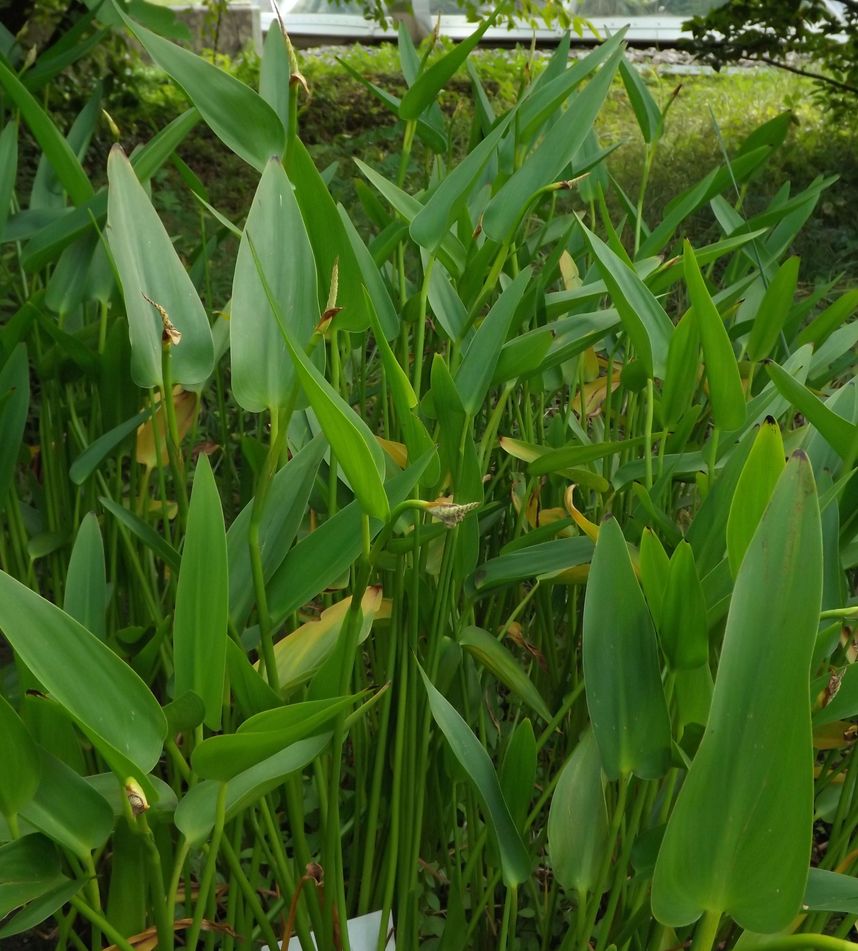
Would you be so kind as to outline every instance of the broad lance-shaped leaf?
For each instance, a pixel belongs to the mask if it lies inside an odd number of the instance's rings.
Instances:
[[[771,417],[767,417],[761,425],[736,485],[727,522],[727,550],[731,573],[735,578],[744,555],[762,517],[785,465],[785,455],[783,441],[778,423]]]
[[[727,431],[739,428],[745,421],[745,399],[737,362],[727,331],[720,314],[709,293],[690,243],[686,240],[684,244],[684,261],[685,277],[702,344],[705,368],[713,417],[717,428]]]
[[[538,690],[513,656],[498,640],[482,628],[468,625],[459,638],[460,645],[475,658],[502,683],[525,702],[547,722],[551,721],[551,713]]]
[[[104,548],[97,517],[90,511],[82,521],[69,560],[63,606],[64,611],[102,640],[106,637],[105,617],[108,601],[108,591],[105,571]]]
[[[252,412],[285,406],[289,398],[295,372],[278,321],[284,321],[297,346],[306,347],[320,318],[316,269],[312,249],[291,184],[280,162],[275,158],[267,163],[252,203],[240,244],[236,263],[229,323],[232,382],[236,400],[242,408]],[[277,310],[273,310],[250,246],[251,240]],[[324,349],[317,348],[318,355],[324,356]]]
[[[422,668],[418,666],[427,692],[432,715],[445,737],[454,755],[468,775],[484,806],[496,837],[501,861],[503,882],[509,887],[516,886],[526,880],[530,873],[530,857],[520,834],[514,823],[501,789],[497,774],[487,753],[458,712],[434,686]]]
[[[474,33],[452,48],[415,80],[400,102],[399,117],[406,120],[415,120],[434,102],[439,91],[454,74],[465,61],[494,20],[496,12],[486,17]]]
[[[4,765],[0,773],[0,813],[8,819],[17,815],[20,811],[33,797],[39,784],[40,772],[40,765],[37,747],[26,726],[11,705],[0,694],[0,736],[2,736]]]
[[[673,327],[664,309],[638,275],[604,242],[581,223],[581,227],[623,326],[649,376],[664,378]]]
[[[659,610],[660,619],[658,624],[663,649],[672,669],[691,669],[702,666],[708,659],[708,640],[707,605],[690,544],[682,539],[677,546],[670,560],[667,580]]]
[[[126,25],[156,63],[182,87],[214,133],[237,155],[261,173],[272,155],[282,155],[285,149],[285,130],[277,114],[263,98],[239,80],[193,53],[180,47],[134,22],[120,12]]]
[[[167,725],[162,711],[149,689],[131,667],[122,662],[113,651],[60,609],[6,574],[0,571],[0,628],[23,662],[51,696],[67,710],[102,753],[115,771],[150,773],[160,757]]]
[[[173,643],[176,697],[191,690],[202,699],[205,707],[205,723],[214,730],[220,726],[223,700],[228,616],[228,590],[227,543],[218,487],[206,455],[202,452],[198,458],[188,516],[187,528],[178,579],[173,630]]]
[[[537,148],[492,198],[483,215],[483,229],[488,236],[497,241],[507,240],[526,206],[540,189],[552,183],[564,170],[587,137],[607,94],[622,54],[618,49],[581,92],[577,94]]]
[[[574,752],[562,769],[551,800],[547,829],[549,858],[554,875],[565,889],[575,889],[581,897],[593,890],[597,882],[605,851],[609,846],[608,820],[599,750],[592,729],[586,729]]]
[[[189,384],[202,383],[211,372],[214,359],[213,341],[207,316],[189,276],[179,260],[171,240],[124,153],[115,145],[108,159],[108,240],[122,284],[132,350],[131,373],[135,383],[142,387],[160,386],[162,382],[162,344],[165,324],[157,307],[162,307],[182,338],[172,349],[172,374],[175,382]]]
[[[583,618],[583,666],[588,708],[605,773],[612,781],[633,772],[642,778],[658,778],[669,766],[671,739],[667,708],[661,680],[655,633],[647,606],[635,576],[625,539],[616,519],[610,517],[602,523],[592,560],[585,598]]]
[[[306,356],[291,340],[287,339],[287,345],[294,361],[303,390],[356,496],[366,513],[385,521],[389,514],[389,505],[383,482],[385,467],[383,451],[366,424],[333,388]]]
[[[652,895],[653,912],[660,922],[675,927],[691,924],[705,911],[730,914],[744,929],[768,934],[786,928],[801,908],[810,857],[813,814],[813,761],[808,673],[819,620],[822,585],[822,546],[820,515],[811,466],[803,453],[795,453],[781,476],[769,505],[741,563],[730,606],[708,724],[669,821],[655,868]]]

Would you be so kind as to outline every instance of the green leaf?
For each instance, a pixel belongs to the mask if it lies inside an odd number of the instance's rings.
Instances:
[[[633,772],[642,778],[658,778],[669,766],[671,742],[670,727],[658,660],[655,631],[642,593],[635,576],[625,539],[616,519],[610,517],[602,523],[592,561],[584,602],[582,657],[588,707],[605,774],[614,780]]]
[[[593,554],[593,542],[585,536],[576,536],[537,544],[490,560],[478,568],[472,581],[476,590],[482,594],[496,587],[519,582],[531,578],[550,578],[568,569],[589,563]]]
[[[291,339],[287,339],[287,345],[293,358],[302,388],[356,496],[366,513],[384,521],[389,517],[389,505],[383,482],[385,467],[383,452],[368,426],[334,389]]]
[[[675,927],[693,923],[704,911],[729,914],[745,929],[769,934],[787,927],[800,909],[807,878],[813,820],[813,763],[808,672],[818,626],[822,584],[822,546],[819,511],[810,463],[803,454],[794,455],[781,476],[770,503],[744,557],[735,584],[706,731],[670,817],[653,876],[652,911],[660,922]],[[771,631],[778,632],[778,650],[771,650]]]
[[[180,562],[179,552],[146,522],[141,519],[135,514],[107,497],[100,497],[98,502],[157,556],[161,558],[164,562],[173,572],[178,573]]]
[[[514,114],[510,113],[496,125],[488,135],[459,163],[447,175],[412,220],[410,226],[410,235],[417,244],[431,251],[436,251],[442,242],[458,212],[460,203],[468,196],[508,127]]]
[[[631,105],[645,142],[650,145],[658,140],[661,136],[663,128],[663,116],[636,67],[629,64],[624,57],[619,64],[619,72],[626,90]]]
[[[649,376],[664,378],[668,353],[673,327],[664,309],[635,271],[626,264],[610,247],[581,223],[580,226],[589,245],[596,263],[622,321],[623,326]]]
[[[24,663],[51,696],[67,710],[96,745],[114,769],[123,770],[133,765],[143,774],[150,773],[160,757],[166,725],[162,711],[149,689],[133,670],[121,661],[118,656],[81,625],[58,608],[6,574],[0,571],[0,628]],[[134,722],[134,730],[127,729],[130,722]]]
[[[277,114],[265,100],[242,82],[195,54],[176,45],[134,22],[120,12],[125,24],[151,57],[186,93],[214,133],[237,155],[261,173],[273,155],[283,155],[285,148],[285,130]]]
[[[94,513],[88,513],[81,522],[70,557],[67,571],[63,610],[101,640],[106,638],[106,613],[108,602],[108,591],[105,570],[104,548],[98,520]]]
[[[74,204],[79,205],[93,198],[94,190],[80,162],[66,139],[25,86],[4,61],[0,59],[0,82],[9,97],[19,110],[42,151],[52,166],[60,182]]]
[[[766,370],[777,389],[818,431],[842,459],[853,463],[858,447],[858,427],[831,410],[800,382],[796,380],[784,368],[773,362],[768,362],[766,366]]]
[[[745,399],[737,362],[726,328],[720,314],[709,293],[690,243],[686,240],[684,244],[684,257],[685,277],[703,349],[705,371],[709,387],[709,394],[715,425],[722,430],[738,429],[745,420]]]
[[[697,321],[690,310],[680,320],[671,336],[666,365],[666,372],[662,393],[661,412],[664,425],[670,428],[675,427],[692,405],[698,381],[700,337]]]
[[[4,237],[4,233],[16,181],[18,153],[17,123],[8,121],[0,135],[0,242]]]
[[[523,210],[538,190],[553,182],[569,163],[588,135],[595,119],[603,104],[622,55],[618,49],[588,84],[570,103],[568,108],[557,120],[537,148],[492,198],[485,210],[483,218],[483,229],[487,236],[497,241],[508,240]]]
[[[3,738],[4,767],[0,774],[0,813],[8,819],[18,814],[33,797],[39,784],[40,774],[40,763],[37,747],[27,727],[9,703],[0,694],[0,734]]]
[[[26,344],[18,343],[0,369],[0,511],[4,508],[9,495],[28,417],[30,402],[30,374]]]
[[[494,637],[482,628],[468,625],[459,636],[459,644],[502,683],[528,705],[548,723],[551,719],[551,713],[540,693],[511,653]]]
[[[599,750],[592,730],[588,728],[582,736],[572,755],[562,769],[551,800],[547,827],[549,860],[556,879],[566,889],[575,889],[579,895],[584,896],[595,888],[606,851],[609,847],[608,820]]]
[[[268,581],[282,563],[294,541],[307,510],[307,505],[318,469],[327,447],[324,437],[319,435],[299,451],[275,475],[268,490],[268,496],[261,520],[259,534],[264,579]],[[227,533],[230,617],[237,630],[243,628],[255,600],[249,550],[249,526],[254,504],[252,499],[233,521]]]
[[[27,902],[44,894],[57,886],[61,877],[59,856],[54,846],[43,835],[36,834],[25,836],[0,847],[0,918]]]
[[[474,32],[464,40],[457,44],[417,78],[402,98],[399,108],[399,117],[406,120],[416,120],[429,107],[435,102],[438,93],[448,81],[463,64],[494,20],[497,14],[493,13],[485,18]]]
[[[855,877],[820,868],[813,867],[809,869],[807,885],[802,905],[810,911],[822,911],[840,913],[848,915],[858,915],[858,881]]]
[[[24,933],[30,931],[51,916],[66,904],[84,885],[83,880],[71,880],[60,878],[55,886],[32,900],[16,915],[0,929],[0,939]]]
[[[730,508],[727,523],[727,549],[731,573],[736,577],[742,560],[766,508],[785,465],[785,453],[780,429],[774,418],[768,417],[761,425],[738,480]]]
[[[330,740],[330,733],[301,741],[282,750],[247,770],[237,774],[229,781],[226,798],[226,817],[228,821],[243,811],[261,796],[280,785],[285,777],[302,769],[319,755]],[[176,810],[174,820],[177,827],[191,845],[198,845],[207,839],[215,824],[220,782],[207,780],[195,784],[180,801]]]
[[[334,720],[355,703],[357,695],[324,700],[317,700],[295,703],[259,713],[243,724],[237,733],[210,737],[195,747],[191,759],[192,768],[201,778],[223,781],[229,780],[274,755],[285,748],[324,731]]]
[[[670,571],[670,560],[658,536],[649,528],[645,528],[641,538],[639,553],[639,570],[641,586],[653,618],[658,628],[661,619],[664,597]]]
[[[321,282],[322,304],[327,300],[329,282],[335,263],[338,268],[339,287],[347,292],[341,291],[337,303],[342,309],[335,318],[335,328],[358,332],[366,330],[370,322],[361,288],[365,282],[359,264],[328,188],[303,144],[298,138],[290,150],[286,170],[295,188],[295,195],[312,245],[318,273]]]
[[[248,214],[236,261],[229,321],[232,382],[235,398],[241,407],[252,412],[284,407],[290,399],[295,379],[293,364],[280,328],[282,322],[297,347],[306,349],[320,318],[316,269],[312,249],[291,184],[280,162],[275,158],[267,163]],[[317,348],[318,355],[324,358],[324,348]],[[250,241],[258,257],[255,262]]]
[[[85,779],[59,759],[44,750],[40,750],[40,783],[34,797],[21,812],[21,818],[30,827],[37,829],[84,861],[89,859],[93,850],[100,848],[107,841],[113,827],[113,814],[107,802]],[[118,782],[115,777],[111,777],[116,786]]]
[[[259,75],[259,94],[275,112],[284,130],[289,127],[290,99],[292,68],[288,52],[287,42],[281,31],[279,23],[276,19],[270,24],[265,37]]]
[[[513,319],[527,289],[531,276],[531,270],[528,266],[522,270],[509,286],[505,288],[471,339],[455,377],[455,383],[465,412],[472,418],[484,403],[501,350],[508,336]]]
[[[162,307],[181,336],[180,343],[172,345],[172,376],[177,383],[194,384],[204,382],[212,371],[214,356],[212,336],[207,316],[189,276],[180,262],[171,240],[125,155],[118,146],[114,146],[108,159],[108,240],[122,284],[132,350],[131,374],[136,384],[142,387],[162,386],[162,341],[164,326],[158,307]]]
[[[434,720],[444,735],[454,755],[464,770],[482,802],[497,840],[504,884],[513,887],[525,881],[530,875],[531,861],[527,849],[513,820],[507,803],[503,795],[496,772],[487,753],[456,710],[435,687],[418,663],[418,668],[428,695],[429,703]]]
[[[537,769],[537,745],[530,718],[524,718],[514,729],[502,761],[499,779],[504,796],[508,804],[513,821],[519,830],[524,831],[528,812],[535,788]]]
[[[842,295],[814,319],[796,338],[795,345],[800,346],[811,342],[816,348],[832,334],[841,324],[847,320],[858,307],[858,289],[851,289]]]
[[[690,544],[682,539],[677,546],[670,560],[668,576],[660,611],[659,629],[662,647],[672,669],[692,669],[706,664],[708,660],[708,631],[706,602]]]
[[[228,618],[228,577],[227,544],[218,486],[206,455],[202,452],[198,458],[188,514],[187,526],[176,593],[173,633],[173,649],[176,697],[192,690],[203,700],[205,707],[205,723],[212,729],[219,729],[223,702]]]
[[[747,355],[753,361],[758,361],[768,356],[776,344],[792,305],[797,283],[800,261],[796,255],[786,260],[777,271],[768,286],[754,318],[747,345]]]

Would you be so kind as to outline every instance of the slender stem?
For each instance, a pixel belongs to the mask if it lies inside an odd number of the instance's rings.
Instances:
[[[166,442],[169,460],[173,475],[180,518],[182,526],[187,526],[188,499],[183,460],[181,454],[179,433],[172,390],[171,345],[165,345],[162,352],[162,379],[161,402],[164,408],[166,423]],[[157,421],[153,419],[153,428]]]
[[[93,909],[78,896],[74,896],[69,900],[73,907],[94,926],[98,928],[103,934],[113,942],[120,951],[134,951],[133,947],[120,932],[116,930],[103,914]]]
[[[221,842],[225,819],[226,799],[228,784],[224,782],[220,786],[217,800],[215,825],[209,845],[209,849],[199,887],[197,902],[194,908],[194,913],[192,923],[187,933],[186,944],[187,949],[195,949],[198,941],[208,897],[213,886],[217,863],[217,856]]]
[[[652,436],[653,430],[654,408],[654,389],[652,377],[647,379],[646,390],[645,442],[645,478],[647,491],[651,489],[653,484]]]
[[[692,947],[690,951],[711,951],[716,939],[721,917],[720,912],[706,911],[700,921],[695,931]]]

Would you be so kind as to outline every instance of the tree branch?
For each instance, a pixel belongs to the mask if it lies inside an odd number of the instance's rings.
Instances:
[[[757,55],[750,57],[756,61],[764,63],[813,80],[825,83],[842,91],[850,93],[854,95],[858,95],[858,87],[845,83],[823,74],[793,66],[766,56]]]

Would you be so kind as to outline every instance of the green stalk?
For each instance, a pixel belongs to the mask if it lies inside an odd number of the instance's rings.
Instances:
[[[134,951],[133,947],[119,931],[115,929],[105,916],[91,907],[76,895],[69,900],[73,907],[93,925],[94,929],[98,929],[122,951]]]
[[[713,947],[719,928],[721,916],[721,912],[706,911],[700,921],[695,931],[693,942],[691,947],[691,951],[710,951]]]
[[[652,377],[647,379],[646,390],[645,442],[644,450],[645,454],[645,482],[647,490],[651,489],[653,485],[652,435],[653,431],[654,407],[654,390]]]
[[[278,945],[278,940],[260,902],[256,891],[250,883],[241,866],[240,860],[228,840],[224,838],[221,844],[221,850],[234,877],[254,917],[258,922],[264,938],[270,948],[275,949]]]
[[[197,903],[194,908],[194,913],[192,923],[186,935],[186,948],[195,949],[198,941],[206,905],[214,883],[217,861],[217,857],[223,835],[228,784],[224,782],[220,784],[217,801],[215,825],[209,845],[209,849],[199,887]]]
[[[184,528],[187,524],[188,498],[183,461],[180,448],[180,440],[172,393],[171,344],[167,343],[162,348],[162,373],[161,402],[164,408],[166,421],[166,441],[169,460],[173,475],[181,524]],[[153,427],[157,426],[153,418]]]

